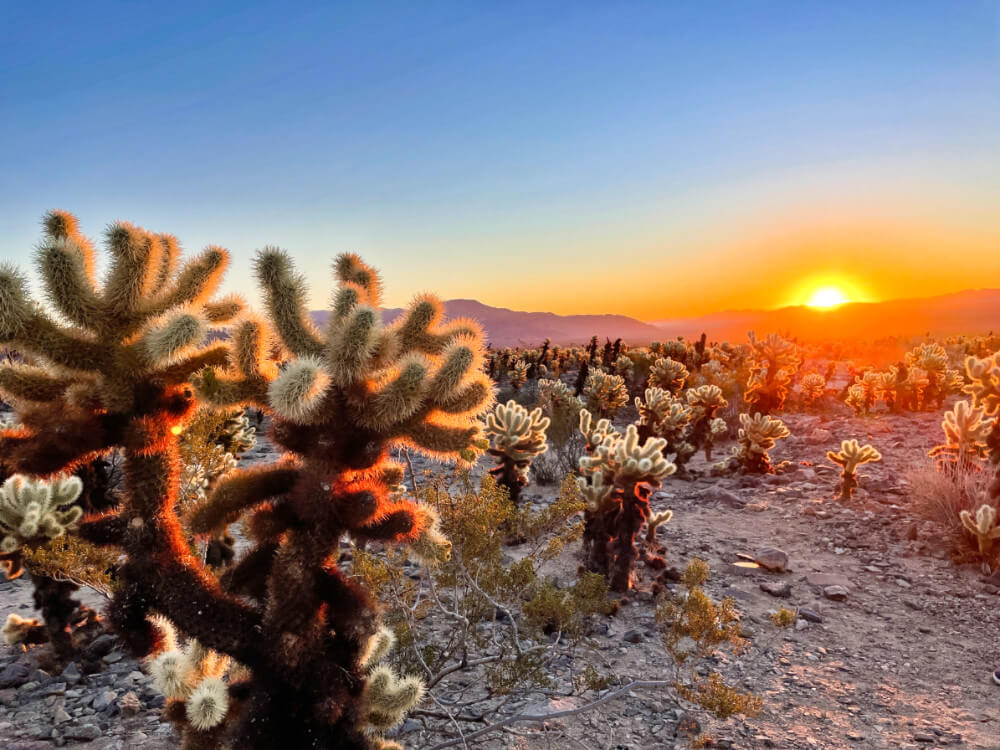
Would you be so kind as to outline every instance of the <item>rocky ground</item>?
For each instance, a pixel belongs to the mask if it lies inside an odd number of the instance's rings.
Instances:
[[[716,665],[733,683],[762,695],[765,707],[759,718],[718,722],[699,718],[714,747],[748,748],[1000,748],[1000,689],[989,678],[999,663],[1000,597],[978,567],[953,565],[939,528],[917,518],[910,507],[910,468],[940,437],[938,413],[866,419],[785,415],[793,435],[774,449],[774,459],[794,462],[787,473],[765,478],[722,477],[670,478],[654,499],[654,508],[673,508],[675,518],[661,530],[671,564],[681,567],[696,556],[706,560],[714,571],[705,589],[714,597],[734,597],[751,647],[741,656],[720,656]],[[11,750],[58,746],[96,748],[176,748],[177,736],[157,718],[160,699],[136,664],[108,636],[97,641],[106,670],[82,676],[73,666],[57,674],[38,669],[35,655],[0,647],[0,747]],[[480,745],[489,748],[582,748],[628,750],[689,747],[689,726],[666,693],[637,690],[586,713],[491,735]],[[590,635],[609,671],[623,684],[633,679],[655,679],[670,674],[663,649],[655,633],[652,603],[637,596]],[[850,505],[833,501],[837,469],[823,455],[848,436],[872,443],[884,454],[883,462],[862,467],[861,489]],[[508,707],[534,714],[575,708],[595,697],[517,696]],[[30,612],[30,581],[0,583],[0,618]],[[783,572],[733,567],[740,553],[756,556],[762,548],[777,548],[788,559]],[[430,748],[444,739],[419,721],[408,720],[401,738],[409,748]],[[772,624],[769,614],[781,606],[799,611],[797,624],[783,629]],[[264,441],[248,460],[272,461],[271,449]],[[554,495],[551,487],[528,489],[542,504]],[[559,560],[570,576],[576,562],[569,551]]]

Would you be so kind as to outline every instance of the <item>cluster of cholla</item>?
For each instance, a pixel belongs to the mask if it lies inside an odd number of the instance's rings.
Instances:
[[[34,364],[0,367],[0,393],[16,406],[22,426],[0,433],[0,451],[16,473],[46,477],[118,450],[123,457],[124,491],[119,505],[106,514],[77,520],[51,501],[28,500],[4,534],[18,542],[28,533],[46,534],[78,521],[82,537],[124,553],[109,614],[113,626],[136,655],[174,654],[156,667],[161,679],[179,679],[186,687],[172,699],[169,715],[180,725],[186,748],[219,746],[376,748],[393,745],[381,736],[419,697],[419,690],[374,666],[372,641],[380,632],[373,600],[335,561],[344,534],[358,541],[415,545],[430,557],[445,550],[433,513],[397,493],[404,470],[388,458],[393,447],[406,446],[437,457],[467,457],[480,441],[480,417],[492,401],[492,386],[483,371],[482,333],[473,322],[442,323],[442,305],[431,297],[419,297],[395,324],[382,326],[377,274],[353,255],[341,255],[334,266],[338,283],[326,329],[316,330],[307,316],[305,284],[281,250],[260,252],[255,267],[267,301],[269,323],[245,313],[240,299],[211,300],[229,258],[215,246],[181,267],[175,239],[118,222],[106,232],[111,264],[101,283],[95,276],[95,252],[70,215],[57,211],[47,217],[37,261],[48,300],[66,323],[57,322],[29,299],[25,279],[9,268],[0,269],[0,343],[16,348]],[[180,435],[200,402],[224,408],[252,405],[272,413],[272,439],[289,453],[275,465],[228,472],[182,521],[178,514]],[[191,552],[188,534],[212,535],[241,518],[251,538],[251,549],[219,577]],[[281,370],[265,355],[275,341],[283,348],[286,362]],[[184,636],[187,646],[175,653],[163,619]],[[209,340],[210,327],[232,322],[229,340]]]
[[[905,354],[904,360],[882,371],[868,370],[856,375],[846,391],[845,401],[859,416],[873,413],[881,403],[890,411],[897,412],[925,409],[932,410],[940,408],[947,395],[960,392],[964,382],[960,370],[950,366],[948,353],[942,345],[929,343],[920,345]]]
[[[711,451],[717,439],[728,430],[726,422],[715,414],[728,405],[719,387],[714,385],[701,385],[676,395],[670,391],[657,387],[646,388],[643,399],[636,397],[635,404],[639,414],[638,429],[641,440],[653,436],[662,438],[666,441],[664,451],[681,471],[692,455],[703,449],[707,460],[711,460]]]
[[[957,402],[953,408],[945,414],[942,425],[946,440],[930,451],[930,456],[937,458],[939,470],[954,475],[981,471],[986,461],[994,475],[975,514],[968,510],[961,511],[960,520],[964,528],[976,539],[980,553],[985,556],[991,555],[994,540],[1000,537],[1000,528],[997,524],[997,509],[1000,505],[1000,352],[984,358],[969,356],[965,361],[966,372],[969,382],[962,390],[971,396],[970,400]]]
[[[749,361],[749,376],[744,396],[745,401],[761,414],[766,415],[783,407],[794,378],[801,364],[801,358],[796,344],[775,334],[771,334],[761,341],[751,331],[750,338],[751,353]]]
[[[650,437],[641,442],[636,425],[629,425],[624,435],[615,430],[607,419],[595,420],[588,410],[580,412],[580,430],[586,440],[587,455],[580,459],[578,484],[585,501],[584,552],[588,568],[607,577],[612,588],[617,591],[628,591],[632,582],[634,567],[641,554],[636,539],[644,523],[649,524],[648,540],[654,536],[656,527],[669,519],[671,514],[651,514],[649,501],[652,492],[664,478],[674,473],[677,467],[662,455],[666,442],[663,438]]]

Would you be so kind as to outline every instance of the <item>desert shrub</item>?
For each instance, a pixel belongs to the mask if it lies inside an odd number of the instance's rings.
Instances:
[[[709,574],[708,566],[702,560],[691,560],[682,577],[683,587],[674,596],[661,599],[656,611],[656,619],[664,646],[676,669],[675,686],[682,698],[720,718],[727,718],[734,715],[756,715],[762,707],[761,699],[751,693],[743,693],[728,685],[716,671],[709,671],[707,677],[701,677],[700,670],[721,646],[728,646],[737,654],[745,650],[746,642],[741,636],[738,613],[733,599],[727,598],[716,604],[701,588]]]
[[[800,387],[804,405],[809,406],[814,405],[818,399],[822,397],[826,388],[826,380],[823,375],[815,372],[804,374],[800,382]]]
[[[935,523],[944,531],[943,542],[962,556],[972,555],[975,550],[975,540],[968,536],[962,524],[961,516],[963,512],[975,514],[985,498],[991,478],[987,471],[964,471],[942,472],[922,463],[911,466],[906,472],[910,501],[914,510],[920,517]]]

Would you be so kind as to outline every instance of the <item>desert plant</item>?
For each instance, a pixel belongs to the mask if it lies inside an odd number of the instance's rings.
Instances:
[[[973,407],[969,401],[958,401],[953,408],[945,413],[941,426],[945,434],[945,442],[936,446],[927,454],[931,457],[936,458],[939,471],[967,471],[979,468],[979,463],[989,455],[989,449],[986,442],[992,428],[992,423],[985,419],[985,409],[981,407]]]
[[[962,382],[960,372],[949,367],[948,353],[940,344],[928,343],[916,347],[904,355],[905,363],[911,370],[919,370],[927,381],[922,391],[922,406],[926,409],[939,409],[948,393],[960,389]]]
[[[655,361],[650,371],[648,381],[650,386],[660,388],[675,396],[683,390],[685,383],[689,376],[689,372],[683,363],[669,357],[661,357]]]
[[[741,426],[738,433],[738,444],[733,450],[733,456],[744,473],[762,474],[773,473],[773,469],[768,452],[775,446],[777,440],[789,436],[790,432],[781,420],[757,413],[751,416],[742,412],[739,417]]]
[[[519,390],[526,382],[528,378],[528,364],[522,360],[518,359],[513,365],[508,374],[509,383],[515,390]]]
[[[993,541],[1000,538],[1000,526],[997,526],[997,513],[996,508],[988,504],[982,504],[974,515],[968,510],[961,511],[960,519],[964,528],[973,535],[977,542],[979,554],[987,558],[991,555]]]
[[[496,457],[498,465],[489,471],[508,492],[512,503],[519,504],[521,489],[528,484],[528,473],[532,460],[547,451],[546,434],[550,419],[542,416],[541,408],[529,412],[511,399],[506,405],[498,404],[492,412],[486,415],[486,435],[490,438],[491,446],[487,452]]]
[[[696,451],[696,447],[688,440],[691,429],[692,409],[680,399],[675,398],[667,391],[660,388],[652,387],[645,390],[644,399],[635,398],[635,404],[640,417],[637,426],[639,440],[644,442],[651,437],[657,437],[666,440],[662,452],[673,457],[672,461],[678,469],[682,470],[687,461]]]
[[[404,443],[447,457],[469,449],[478,432],[477,418],[490,400],[490,386],[479,370],[482,343],[474,324],[439,325],[440,304],[421,297],[392,329],[380,328],[377,277],[353,256],[342,256],[337,265],[340,287],[325,338],[305,320],[305,289],[283,252],[270,250],[259,255],[257,266],[281,340],[294,358],[280,374],[263,356],[268,334],[261,322],[250,317],[234,329],[232,341],[202,346],[209,325],[232,320],[242,309],[237,299],[208,302],[229,257],[215,247],[177,271],[177,241],[120,222],[107,231],[112,264],[100,289],[95,282],[93,251],[68,213],[49,214],[38,263],[52,304],[74,327],[59,325],[28,299],[24,279],[7,268],[0,275],[0,339],[31,355],[44,366],[0,368],[0,391],[25,404],[18,411],[25,428],[0,435],[0,450],[18,472],[44,476],[121,447],[126,482],[122,502],[114,512],[82,521],[81,534],[92,542],[121,547],[126,554],[110,609],[110,621],[133,652],[145,656],[163,649],[163,633],[149,618],[158,613],[206,649],[229,657],[244,667],[228,686],[228,709],[217,725],[202,729],[188,721],[185,741],[194,745],[223,733],[228,743],[258,748],[274,746],[368,748],[378,746],[364,724],[367,677],[359,657],[378,627],[368,596],[340,574],[330,557],[345,530],[356,538],[395,541],[414,540],[431,529],[431,516],[407,501],[388,498],[403,470],[387,460],[387,448]],[[228,476],[191,515],[192,530],[209,534],[249,510],[256,546],[219,581],[187,548],[177,514],[178,436],[196,404],[190,380],[200,370],[199,390],[221,404],[255,403],[274,412],[274,438],[300,455],[299,460]],[[233,372],[220,376],[213,368],[226,364],[232,346]]]
[[[607,576],[613,590],[625,592],[631,587],[634,565],[640,554],[634,539],[649,516],[649,500],[652,490],[677,468],[661,454],[666,442],[661,438],[649,438],[640,445],[636,425],[628,425],[625,435],[617,434],[604,419],[594,425],[590,412],[582,410],[580,429],[590,447],[590,454],[581,458],[578,483],[586,504],[584,534],[584,551],[589,569]]]
[[[804,404],[811,407],[817,400],[823,396],[826,386],[826,380],[823,375],[815,372],[804,374],[800,382],[800,386]]]
[[[539,391],[538,406],[550,421],[546,434],[550,448],[532,464],[536,479],[541,483],[554,483],[562,480],[567,474],[575,472],[578,460],[583,451],[582,437],[579,432],[579,414],[583,406],[582,401],[573,394],[573,390],[559,380],[539,380]]]
[[[801,363],[798,348],[794,342],[784,339],[776,334],[770,334],[762,341],[758,341],[751,331],[750,342],[752,353],[749,362],[749,377],[744,395],[745,401],[761,414],[766,415],[773,411],[781,409],[788,394],[792,379]]]
[[[983,409],[984,416],[993,420],[991,430],[984,440],[989,451],[989,461],[992,467],[993,478],[988,490],[990,498],[994,505],[1000,504],[1000,352],[988,357],[984,358],[968,357],[966,361],[966,373],[970,382],[963,388],[964,392],[972,396],[973,407]]]
[[[880,461],[883,456],[871,445],[860,446],[856,439],[843,440],[839,451],[827,451],[826,455],[828,459],[842,467],[841,473],[840,496],[841,500],[847,501],[851,499],[854,490],[858,485],[857,467],[866,463]]]
[[[310,326],[304,305],[304,284],[283,252],[269,249],[258,255],[257,269],[276,331],[294,359],[272,380],[260,371],[255,351],[265,335],[261,323],[250,320],[235,331],[238,372],[219,375],[210,370],[197,383],[207,398],[221,404],[255,401],[274,412],[273,440],[299,458],[260,470],[237,471],[223,478],[206,503],[191,512],[191,529],[206,534],[249,509],[256,547],[222,579],[231,591],[252,596],[259,604],[265,638],[299,643],[294,652],[281,651],[282,679],[278,681],[257,662],[240,659],[253,673],[248,699],[270,718],[270,728],[257,718],[253,736],[273,742],[292,733],[339,745],[365,747],[371,743],[362,723],[371,680],[358,660],[376,631],[369,595],[338,571],[330,559],[343,533],[360,542],[415,543],[426,534],[437,534],[433,516],[424,507],[391,494],[399,484],[404,470],[388,458],[391,447],[407,446],[437,457],[470,457],[479,439],[478,416],[491,404],[491,386],[482,371],[482,339],[478,325],[462,319],[443,325],[441,304],[431,296],[419,296],[399,322],[383,329],[379,315],[380,285],[376,273],[353,255],[341,255],[335,265],[339,285],[328,327],[322,335]],[[266,710],[279,705],[299,715],[276,715]],[[315,653],[331,654],[326,661],[315,659]],[[325,621],[323,630],[312,624]]]
[[[674,683],[680,695],[695,705],[708,710],[721,719],[740,714],[752,716],[758,714],[762,706],[762,700],[751,693],[742,693],[727,684],[717,672],[710,672],[705,676],[705,662],[724,645],[731,647],[736,654],[742,653],[747,644],[741,633],[740,618],[733,599],[727,598],[717,604],[701,589],[709,574],[708,565],[699,559],[690,561],[681,578],[682,588],[670,598],[662,598],[657,607],[655,617],[665,649],[671,657],[676,671]]]
[[[718,411],[728,406],[728,401],[724,398],[721,388],[715,385],[702,385],[687,390],[685,396],[691,415],[688,441],[694,446],[695,450],[703,449],[707,460],[711,460],[711,451],[717,438],[726,432],[727,428],[725,422],[716,416]]]
[[[603,417],[613,417],[619,409],[628,402],[628,392],[622,377],[610,374],[598,369],[591,369],[583,392],[589,409]]]

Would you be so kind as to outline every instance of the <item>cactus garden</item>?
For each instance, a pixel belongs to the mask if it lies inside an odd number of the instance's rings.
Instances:
[[[995,2],[548,3],[212,3],[2,3],[0,144],[0,750],[924,750],[1000,750],[1000,192],[1000,15]]]

